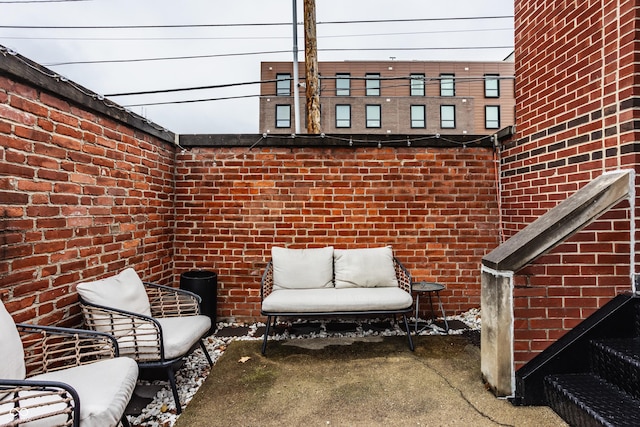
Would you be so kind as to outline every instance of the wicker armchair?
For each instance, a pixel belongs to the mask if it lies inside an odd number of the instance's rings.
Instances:
[[[25,424],[29,426],[113,426],[121,422],[126,426],[130,425],[123,414],[135,387],[138,375],[138,367],[130,358],[118,357],[118,345],[110,335],[83,330],[22,324],[15,324],[11,316],[0,301],[0,336],[2,340],[0,353],[0,426],[16,426]]]
[[[175,370],[186,356],[199,344],[210,366],[214,365],[202,340],[211,328],[211,318],[200,314],[200,297],[185,290],[149,283],[143,283],[133,269],[128,268],[117,275],[97,281],[78,284],[77,288],[86,326],[91,329],[109,334],[115,337],[118,342],[121,355],[133,358],[141,368],[160,368],[166,370],[178,414],[182,411],[175,380]]]

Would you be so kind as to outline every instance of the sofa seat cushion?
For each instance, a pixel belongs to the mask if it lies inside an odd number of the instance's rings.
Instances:
[[[275,290],[262,301],[262,311],[267,314],[292,313],[314,313],[384,311],[404,310],[411,307],[413,302],[411,294],[397,287],[383,287],[379,288],[344,288],[340,289],[332,288],[283,290]]]
[[[80,425],[84,427],[117,425],[132,395],[138,376],[138,366],[134,360],[124,357],[119,357],[48,373],[36,375],[27,379],[37,381],[55,381],[68,384],[75,389],[80,397]],[[56,424],[55,419],[47,418],[24,425],[29,427],[42,426],[50,426]],[[38,408],[29,409],[29,415],[34,416]],[[45,412],[51,411],[51,407],[43,407],[39,409]],[[58,422],[65,423],[66,416]],[[58,405],[64,409],[63,404]]]

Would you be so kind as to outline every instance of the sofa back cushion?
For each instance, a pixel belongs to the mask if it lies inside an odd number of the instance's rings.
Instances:
[[[278,247],[272,247],[273,279],[273,289],[304,289],[333,287],[333,261],[334,247],[330,247],[306,249],[293,249]]]
[[[334,250],[335,267],[335,288],[341,288],[366,287],[398,287],[398,282],[396,276],[394,265],[392,248],[389,246],[377,248],[355,249],[340,250],[338,249]]]

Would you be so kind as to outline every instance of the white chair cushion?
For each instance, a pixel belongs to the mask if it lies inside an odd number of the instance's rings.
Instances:
[[[131,268],[127,268],[118,274],[110,277],[95,281],[81,283],[77,285],[77,290],[81,297],[89,303],[115,308],[148,316],[151,316],[150,303],[143,284],[137,273]]]
[[[24,360],[24,352],[22,343],[14,321],[12,317],[7,311],[3,303],[0,300],[0,359],[3,363],[0,363],[0,378],[9,379],[16,379],[20,380],[25,378],[26,370]]]
[[[274,289],[301,289],[333,287],[333,257],[334,247],[330,247],[307,249],[292,249],[277,247],[272,247],[273,279],[273,283]]]
[[[191,316],[155,318],[161,325],[163,337],[164,355],[166,359],[178,358],[186,354],[211,327],[211,319],[204,315]],[[158,341],[154,326],[147,324],[136,327],[135,332],[135,341],[133,331],[126,335],[118,337],[118,344],[121,356],[133,356],[136,351],[138,355],[138,360],[142,362],[156,360],[160,358],[157,345]]]
[[[338,249],[334,250],[335,267],[335,288],[343,288],[362,287],[366,288],[375,287],[398,287],[398,282],[396,276],[393,260],[393,252],[390,246],[377,248],[355,249],[340,250]]]
[[[413,302],[411,294],[397,287],[382,287],[380,288],[348,288],[338,289],[334,288],[291,290],[280,290],[274,291],[265,298],[262,303],[262,310],[266,313],[317,313],[341,311],[345,312],[401,310],[411,307]]]
[[[117,425],[132,395],[138,376],[138,367],[136,361],[123,357],[112,359],[102,360],[94,363],[34,376],[29,380],[54,381],[65,383],[74,388],[80,397],[80,426],[85,427],[94,427],[113,426]],[[22,425],[30,427],[47,427],[53,425],[63,424],[66,420],[66,416],[59,419],[47,418]],[[36,408],[32,408],[24,412],[24,415],[34,416],[50,412],[56,408],[64,409],[64,404],[54,404],[53,406]],[[29,399],[28,404],[46,403],[53,401],[51,397]],[[28,392],[33,395],[38,392]]]
[[[156,318],[161,325],[162,329],[165,358],[169,359],[179,357],[187,353],[198,341],[202,337],[208,332],[211,326],[211,320],[208,316],[202,315],[195,316]]]

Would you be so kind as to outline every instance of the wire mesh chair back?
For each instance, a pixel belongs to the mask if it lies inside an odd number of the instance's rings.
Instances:
[[[151,283],[145,283],[145,288],[150,304],[152,317],[176,317],[196,315],[200,315],[200,297],[194,294],[181,290]]]
[[[94,362],[101,359],[110,359],[117,356],[118,351],[112,338],[105,335],[97,336],[91,333],[86,334],[58,329],[51,331],[42,327],[31,329],[28,325],[20,324],[16,326],[21,335],[24,348],[24,357],[28,375],[32,375],[60,370],[73,366],[78,366]]]
[[[134,313],[119,313],[107,308],[84,303],[81,306],[86,326],[91,329],[109,334],[115,337],[118,343],[120,355],[130,357],[140,362],[161,359],[163,355],[161,327],[157,322],[144,316]]]

